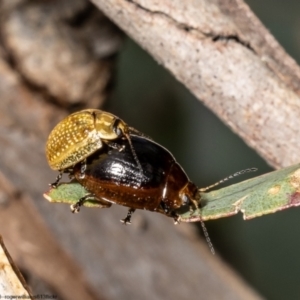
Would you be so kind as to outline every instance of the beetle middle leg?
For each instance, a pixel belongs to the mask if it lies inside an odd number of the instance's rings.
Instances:
[[[123,223],[125,224],[123,225],[131,224],[131,219],[132,215],[135,211],[135,209],[131,208],[128,210],[127,216],[123,219],[119,220]]]

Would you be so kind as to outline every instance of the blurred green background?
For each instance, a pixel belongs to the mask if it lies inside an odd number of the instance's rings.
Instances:
[[[110,101],[106,103],[105,109],[110,111],[124,119],[127,123],[145,133],[170,150],[185,169],[191,180],[201,187],[209,185],[239,170],[250,167],[258,167],[259,171],[255,176],[272,170],[265,162],[236,135],[187,91],[184,87],[133,42],[128,39],[119,58],[115,92]],[[300,246],[300,208],[296,208],[244,222],[241,215],[207,222],[208,232],[219,255],[237,270],[239,274],[263,296],[268,299],[300,299],[300,257],[298,253]],[[300,58],[300,1],[266,0],[262,1],[253,0],[247,2],[264,24],[274,35],[289,54],[299,62]],[[239,177],[238,180],[243,180],[247,177]]]

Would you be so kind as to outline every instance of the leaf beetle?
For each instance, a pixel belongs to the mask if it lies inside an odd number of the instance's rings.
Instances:
[[[85,164],[79,163],[74,166],[72,174],[79,183],[85,187],[89,194],[78,201],[72,208],[73,212],[78,212],[85,200],[91,196],[96,197],[103,207],[109,207],[113,204],[123,205],[129,208],[127,216],[121,221],[126,224],[130,223],[132,213],[137,209],[141,209],[159,212],[174,219],[175,223],[179,222],[180,218],[176,210],[183,206],[188,205],[197,210],[200,197],[200,193],[196,185],[191,182],[186,174],[170,152],[160,145],[145,137],[135,135],[131,135],[131,143],[138,157],[142,167],[142,174],[140,171],[133,158],[128,140],[115,140],[122,150],[114,149],[110,148],[106,145],[87,158]]]
[[[180,223],[180,216],[177,211],[185,207],[190,209],[192,215],[193,211],[199,209],[201,197],[200,193],[212,188],[232,178],[242,174],[255,171],[255,168],[248,169],[237,172],[221,180],[214,184],[204,188],[198,188],[188,177],[186,173],[168,150],[159,144],[146,137],[131,134],[131,141],[142,167],[141,173],[133,158],[128,140],[117,140],[116,143],[120,146],[115,148],[110,148],[106,145],[87,158],[85,163],[79,163],[74,166],[72,175],[89,193],[82,198],[75,204],[71,206],[72,212],[79,212],[80,208],[88,198],[96,199],[100,203],[102,208],[107,208],[114,204],[122,205],[129,208],[127,216],[120,221],[126,224],[130,224],[132,214],[136,209],[140,209],[158,212],[174,219],[175,224]]]
[[[189,205],[191,213],[199,207],[201,198],[200,193],[212,188],[227,180],[239,175],[257,170],[255,168],[243,170],[227,177],[208,187],[199,189],[196,185],[189,180],[188,176],[169,151],[162,146],[148,138],[143,134],[128,125],[115,115],[97,109],[88,109],[72,114],[60,122],[50,133],[46,146],[46,155],[50,168],[61,171],[52,185],[55,189],[64,172],[75,178],[89,193],[72,206],[72,212],[78,212],[86,199],[90,197],[96,198],[103,207],[110,207],[113,203],[129,207],[128,215],[121,221],[126,224],[130,223],[132,213],[137,209],[142,209],[158,212],[173,218],[176,224],[181,220],[176,210]]]
[[[105,143],[111,147],[116,147],[115,140],[125,138],[129,143],[133,158],[140,171],[142,170],[140,163],[130,139],[130,134],[134,133],[139,135],[143,135],[133,128],[128,126],[123,120],[112,114],[101,110],[93,109],[86,109],[72,114],[67,117],[57,124],[55,128],[51,131],[46,144],[46,155],[48,163],[51,168],[60,172],[55,181],[51,186],[56,187],[60,180],[64,172],[69,173],[74,165],[85,160],[90,155],[102,148]]]

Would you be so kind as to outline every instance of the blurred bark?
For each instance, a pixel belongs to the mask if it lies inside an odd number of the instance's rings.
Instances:
[[[5,295],[8,296],[15,295],[20,296],[24,296],[28,299],[33,299],[32,295],[30,295],[28,287],[22,275],[17,267],[14,263],[6,247],[5,246],[1,236],[0,237],[0,293],[1,297]]]
[[[187,86],[190,91],[201,100],[265,159],[272,166],[277,168],[299,163],[300,135],[299,127],[300,105],[300,69],[293,59],[287,54],[251,11],[247,5],[241,0],[216,0],[210,1],[202,0],[196,1],[166,0],[162,1],[152,0],[147,1],[139,0],[92,0],[98,7],[129,35],[155,58],[158,62],[171,71],[176,78]]]
[[[64,299],[102,299],[101,293],[93,291],[91,284],[87,282],[80,266],[61,245],[60,240],[53,236],[42,219],[47,212],[39,212],[39,205],[34,202],[44,202],[41,194],[47,187],[47,168],[43,156],[45,140],[51,129],[68,112],[77,108],[89,106],[100,107],[107,95],[114,65],[114,58],[122,42],[122,34],[106,17],[87,1],[0,1],[0,146],[0,231],[6,241],[17,264],[31,279],[40,278],[32,283],[42,280],[47,290],[33,290],[34,294],[43,294],[47,291]],[[50,222],[54,226],[62,226],[63,214],[60,221],[54,218]],[[60,239],[66,239],[68,235],[61,234]]]
[[[108,58],[113,56],[119,48],[121,40],[121,34],[113,24],[91,4],[86,1],[78,0],[74,1],[68,0],[61,1],[55,0],[41,1],[26,1],[15,0],[11,1],[2,1],[1,8],[1,36],[2,54],[11,67],[15,70],[30,89],[36,91],[49,101],[65,106],[74,106],[78,108],[83,105],[92,106],[98,106],[102,104],[106,96],[106,88],[111,77],[112,60]]]
[[[207,245],[200,244],[192,226],[183,224],[175,228],[170,220],[161,215],[138,212],[131,227],[120,226],[118,220],[127,213],[124,209],[115,207],[108,212],[84,209],[79,215],[73,216],[66,206],[49,204],[42,197],[48,182],[52,182],[55,175],[49,169],[45,160],[44,147],[47,136],[53,126],[72,109],[84,107],[99,107],[105,99],[112,72],[114,55],[120,46],[121,34],[94,6],[83,0],[45,1],[1,0],[0,5],[0,141],[1,148],[0,169],[2,175],[0,185],[0,232],[8,242],[10,250],[18,265],[39,277],[64,299],[185,299],[200,295],[204,299],[260,299],[257,295],[217,258],[210,254]],[[295,123],[299,85],[297,68],[242,2],[235,1],[205,1],[146,1],[140,1],[94,0],[101,9],[171,71],[212,108],[275,166],[288,164],[296,159],[293,151],[300,141]],[[285,125],[285,138],[279,129],[280,122]],[[281,138],[274,138],[272,129],[276,129]],[[271,101],[281,106],[280,114]],[[285,143],[284,154],[282,146],[288,136],[290,143]],[[290,114],[288,123],[284,123],[287,114]],[[262,114],[264,109],[269,116]]]
[[[0,184],[2,208],[0,211],[0,222],[1,234],[6,237],[6,242],[11,254],[18,263],[18,266],[29,273],[33,273],[44,281],[50,287],[51,295],[58,295],[63,299],[85,299],[90,300],[99,299],[99,294],[97,295],[86,281],[79,266],[64,251],[59,243],[51,234],[34,207],[26,192],[21,193],[14,189],[13,185],[7,181],[0,172]],[[2,290],[0,294],[10,296],[15,294],[8,291]],[[41,290],[38,294],[49,294]]]

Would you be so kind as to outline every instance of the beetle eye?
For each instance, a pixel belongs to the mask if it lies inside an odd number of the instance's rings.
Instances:
[[[121,129],[117,127],[115,130],[115,133],[119,136],[123,135],[122,134],[122,133]]]
[[[189,203],[189,199],[187,195],[185,193],[184,195],[183,193],[182,198],[183,205],[185,205]]]
[[[120,127],[119,128],[120,121],[118,120],[116,120],[113,126],[113,130],[116,134],[116,135],[120,137],[123,133]]]

